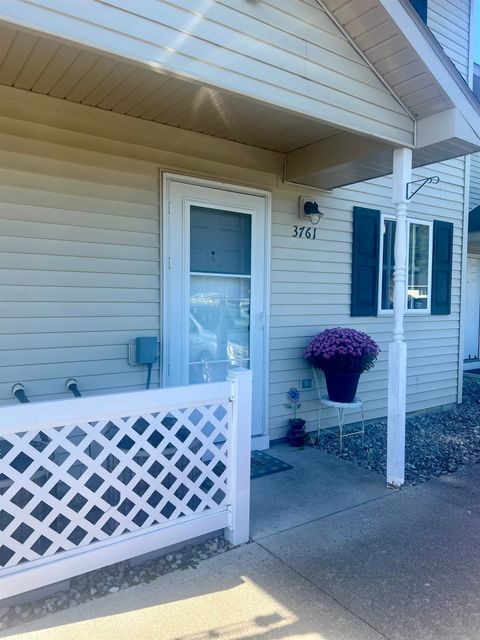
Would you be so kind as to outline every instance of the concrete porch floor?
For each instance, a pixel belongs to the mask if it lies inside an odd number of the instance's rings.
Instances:
[[[289,640],[360,640],[367,639],[424,640],[478,640],[480,636],[480,465],[397,492],[386,489],[384,478],[313,449],[293,450],[282,444],[269,452],[293,465],[293,469],[252,481],[252,536],[255,542],[202,562],[197,569],[173,572],[147,584],[139,585],[13,629],[0,636],[20,640],[111,640],[205,640],[222,639]]]

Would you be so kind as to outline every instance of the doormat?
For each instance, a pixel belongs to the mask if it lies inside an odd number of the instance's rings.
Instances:
[[[464,373],[471,374],[480,374],[480,367],[479,369],[465,370]]]
[[[251,454],[251,479],[265,476],[287,470],[292,469],[292,466],[280,460],[261,451],[253,451]]]

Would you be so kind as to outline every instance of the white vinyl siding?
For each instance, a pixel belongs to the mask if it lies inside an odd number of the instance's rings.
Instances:
[[[87,43],[99,51],[129,59],[161,73],[165,72],[296,112],[333,125],[409,145],[413,142],[414,123],[411,116],[375,74],[318,3],[300,0],[278,3],[265,0],[226,0],[199,5],[196,0],[178,0],[173,3],[166,0],[111,0],[107,3],[94,0],[66,3],[61,0],[11,0],[0,12],[0,16],[22,25],[24,16],[28,13],[30,27],[49,33],[54,23],[55,34],[73,42]],[[99,61],[95,62],[90,52],[84,52],[73,61],[82,77],[98,71]],[[69,69],[65,69],[54,92],[57,97],[66,97],[71,90]],[[155,88],[151,78],[138,89],[146,91],[137,98],[137,90],[125,98],[134,102],[146,98]],[[81,100],[92,88],[83,80],[72,99]],[[14,77],[21,61],[15,56],[11,62]],[[106,61],[103,61],[99,74],[105,74]]]
[[[130,366],[127,361],[127,344],[140,334],[161,337],[160,209],[159,168],[240,181],[246,184],[273,184],[273,175],[226,165],[226,158],[239,165],[281,167],[272,153],[184,131],[179,141],[178,130],[13,89],[2,88],[0,104],[0,306],[0,405],[15,402],[10,391],[15,382],[23,383],[32,401],[67,397],[64,386],[66,378],[76,377],[81,392],[87,395],[141,389],[146,383],[146,368]],[[154,365],[152,387],[159,383],[159,363]]]
[[[469,61],[470,8],[470,0],[428,0],[428,7],[427,24],[448,56],[465,79],[468,79]]]
[[[0,325],[0,402],[11,402],[11,387],[14,382],[23,382],[31,399],[65,397],[64,382],[69,377],[77,377],[82,393],[108,392],[140,388],[146,378],[145,367],[130,367],[126,362],[127,344],[137,335],[159,335],[159,266],[158,261],[159,229],[157,172],[155,167],[84,151],[4,134],[2,138],[0,214],[0,296],[2,311]],[[158,366],[152,378],[158,383]]]
[[[359,392],[365,399],[367,419],[385,417],[387,401],[387,347],[392,331],[392,318],[350,318],[352,211],[354,205],[376,208],[392,214],[391,179],[387,177],[322,194],[311,192],[325,214],[317,226],[317,240],[292,238],[293,226],[299,224],[298,199],[303,190],[279,185],[276,173],[229,165],[247,155],[244,146],[211,138],[199,149],[197,134],[182,132],[181,150],[161,150],[172,141],[158,136],[155,150],[151,145],[157,125],[49,98],[23,93],[15,109],[4,100],[0,108],[9,114],[0,118],[4,134],[0,137],[3,186],[0,206],[1,244],[0,267],[2,312],[0,344],[0,403],[11,403],[11,384],[23,381],[33,400],[65,397],[64,380],[75,376],[85,394],[141,388],[145,384],[146,370],[127,365],[127,343],[137,335],[160,335],[160,309],[159,168],[272,190],[273,204],[271,251],[269,431],[271,439],[285,436],[289,416],[286,397],[287,390],[312,374],[303,359],[303,349],[317,332],[329,326],[351,326],[367,331],[383,348],[375,370],[362,376]],[[452,308],[451,316],[407,317],[408,363],[408,411],[455,403],[457,388],[460,276],[463,197],[463,161],[457,160],[417,171],[414,177],[440,174],[441,183],[425,187],[410,203],[409,215],[417,219],[443,219],[455,223]],[[308,429],[315,429],[318,404],[312,391],[303,392],[301,416],[308,420]],[[274,167],[273,156],[258,149],[251,152],[251,165]],[[54,114],[58,129],[45,123],[45,113]]]

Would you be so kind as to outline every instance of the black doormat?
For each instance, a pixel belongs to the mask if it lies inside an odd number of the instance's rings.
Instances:
[[[261,451],[253,451],[251,454],[251,479],[265,476],[287,470],[292,469],[292,466],[280,460]]]
[[[480,367],[479,369],[465,370],[464,373],[471,374],[480,374]]]

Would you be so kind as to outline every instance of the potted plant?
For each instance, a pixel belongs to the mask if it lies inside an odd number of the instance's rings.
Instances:
[[[365,333],[354,329],[338,327],[324,330],[315,337],[305,350],[305,359],[314,367],[324,371],[329,399],[333,401],[348,403],[354,401],[360,375],[373,367],[380,350],[376,342]]]
[[[287,395],[289,402],[286,406],[293,411],[293,418],[289,419],[289,430],[287,434],[287,439],[290,445],[294,447],[300,447],[305,444],[306,436],[305,427],[306,421],[300,418],[297,418],[297,412],[301,405],[299,401],[300,399],[300,391],[295,387],[291,387],[288,392]]]

